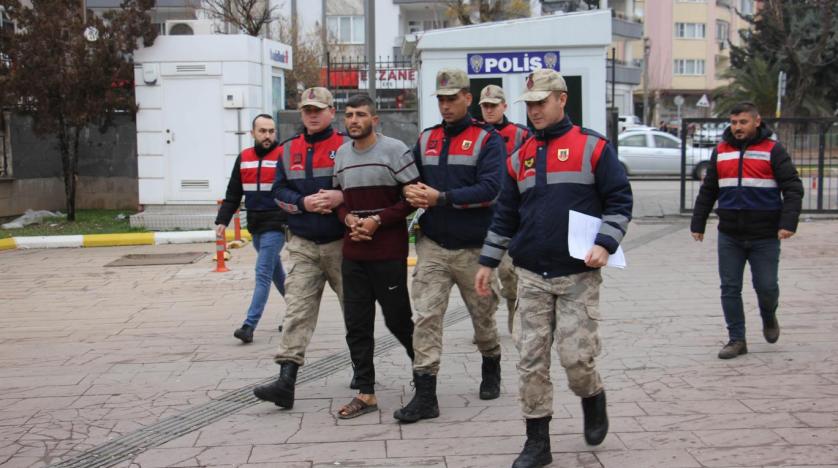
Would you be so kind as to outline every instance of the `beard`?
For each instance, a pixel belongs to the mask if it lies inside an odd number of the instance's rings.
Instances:
[[[348,130],[349,137],[354,140],[364,139],[374,132],[371,124],[370,126],[364,127],[360,129],[360,133],[354,134]]]
[[[257,141],[254,141],[254,149],[258,156],[263,156],[267,154],[277,146],[277,142],[266,139],[261,142]]]

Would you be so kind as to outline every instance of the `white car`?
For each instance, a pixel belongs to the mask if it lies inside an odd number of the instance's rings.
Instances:
[[[618,140],[618,158],[629,175],[681,175],[681,140],[667,133],[651,129],[629,129],[619,135]],[[686,169],[688,175],[700,181],[705,176],[713,148],[704,148],[688,147],[686,153]]]

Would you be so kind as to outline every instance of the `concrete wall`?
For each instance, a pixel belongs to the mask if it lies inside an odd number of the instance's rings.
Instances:
[[[138,202],[137,191],[136,125],[130,115],[120,115],[115,118],[115,126],[102,133],[94,127],[83,130],[80,148],[79,175],[76,204],[77,208],[136,209]],[[31,117],[13,114],[9,124],[9,137],[11,149],[11,178],[0,181],[0,216],[13,216],[30,209],[64,210],[65,203],[61,161],[55,137],[35,135]]]
[[[383,111],[379,113],[381,124],[379,131],[388,136],[403,141],[407,146],[412,148],[416,143],[420,129],[418,127],[418,111]],[[287,111],[280,113],[280,120],[278,124],[280,137],[280,141],[291,137],[301,129],[301,123],[299,111]],[[333,124],[336,129],[344,130],[342,115],[338,110]]]

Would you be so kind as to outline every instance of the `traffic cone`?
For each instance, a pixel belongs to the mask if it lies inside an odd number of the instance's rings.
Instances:
[[[226,245],[226,241],[225,236],[223,233],[221,236],[217,235],[216,244],[216,267],[215,272],[227,272],[230,270],[225,266]]]

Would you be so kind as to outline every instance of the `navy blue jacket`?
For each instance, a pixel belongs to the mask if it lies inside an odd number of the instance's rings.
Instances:
[[[443,193],[446,200],[445,204],[432,207],[425,211],[419,221],[422,233],[444,248],[451,249],[473,248],[481,246],[491,219],[493,206],[499,192],[503,165],[506,155],[503,139],[490,125],[477,121],[468,116],[456,124],[444,123],[424,130],[413,150],[415,160],[423,182]]]
[[[305,133],[296,135],[281,144],[282,152],[280,156],[281,164],[277,165],[276,179],[271,190],[279,206],[291,215],[288,219],[288,226],[291,232],[316,243],[326,243],[341,239],[344,233],[344,226],[334,212],[327,215],[305,211],[303,200],[305,196],[316,193],[321,189],[334,189],[333,183],[334,161],[337,150],[345,141],[345,136],[330,127],[323,131],[312,135]]]
[[[501,192],[492,222],[484,244],[479,263],[493,268],[498,265],[503,254],[507,249],[515,265],[547,278],[570,275],[591,270],[582,260],[572,258],[568,252],[568,218],[570,210],[601,218],[603,222],[594,242],[612,254],[616,251],[627,229],[632,210],[632,192],[626,175],[613,149],[606,139],[592,131],[574,126],[566,116],[562,122],[537,132],[509,158]]]

